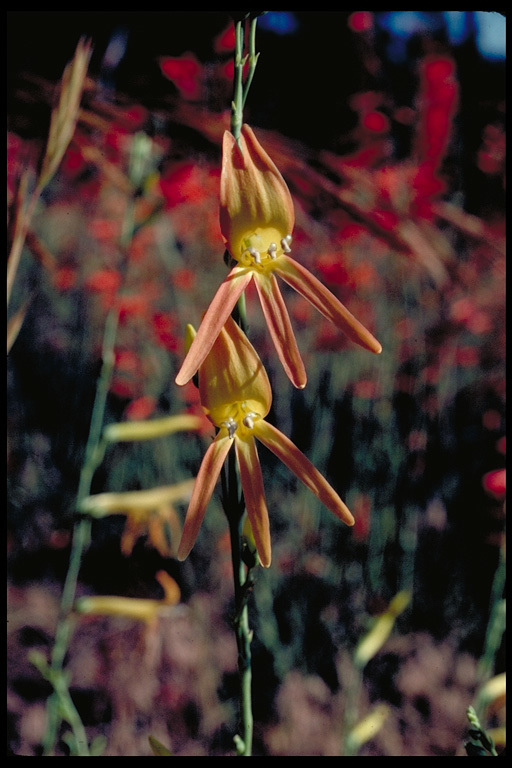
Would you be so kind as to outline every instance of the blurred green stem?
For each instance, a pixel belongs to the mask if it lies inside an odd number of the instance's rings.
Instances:
[[[62,594],[55,639],[50,666],[54,690],[48,702],[48,718],[43,743],[43,756],[52,755],[55,747],[62,709],[69,710],[71,701],[68,689],[63,680],[63,667],[65,657],[73,630],[73,621],[72,610],[75,599],[78,577],[83,554],[90,542],[91,524],[90,519],[82,518],[74,526],[70,559]],[[114,347],[118,322],[118,309],[116,305],[108,314],[105,326],[102,350],[102,367],[97,387],[83,465],[80,476],[76,505],[77,510],[82,500],[90,494],[92,479],[103,457],[104,447],[101,438],[106,402],[114,365]],[[78,744],[83,743],[83,727],[77,712],[76,717],[72,718],[73,733]],[[86,742],[80,754],[88,754]],[[75,726],[78,721],[81,727],[77,729]]]
[[[64,713],[71,713],[71,717],[65,717],[71,726],[79,755],[89,755],[85,732],[78,713],[74,707],[69,692],[67,677],[64,672],[64,662],[74,627],[73,606],[75,601],[78,578],[83,555],[90,543],[91,529],[91,519],[81,518],[74,525],[69,565],[63,589],[54,645],[51,657],[49,679],[55,689],[48,701],[46,730],[43,741],[43,755],[53,755],[60,725]],[[84,498],[90,495],[93,477],[104,456],[105,446],[102,436],[107,399],[115,363],[114,350],[119,318],[119,308],[117,300],[107,315],[103,336],[101,373],[98,380],[89,431],[76,499],[77,512]],[[135,193],[128,198],[122,224],[119,244],[121,252],[126,256],[135,230],[135,196],[141,188],[151,160],[151,141],[144,133],[137,133],[133,138],[130,155],[129,176]],[[130,262],[125,257],[124,282]]]
[[[492,584],[490,603],[490,615],[485,638],[484,650],[478,665],[478,671],[480,679],[484,681],[490,678],[493,674],[496,658],[499,651],[506,626],[506,606],[504,596],[503,598],[506,580],[506,566],[503,550],[501,547],[499,557],[499,561]]]

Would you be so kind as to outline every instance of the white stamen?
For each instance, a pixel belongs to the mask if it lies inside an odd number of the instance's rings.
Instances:
[[[281,240],[281,246],[284,253],[290,253],[291,251],[290,245],[292,241],[292,237],[289,233],[286,237]]]
[[[267,252],[271,259],[275,259],[276,257],[277,246],[276,243],[272,242],[269,246]]]
[[[245,425],[248,429],[252,429],[254,425],[254,421],[253,420],[256,415],[258,414],[251,412],[244,417],[243,421],[244,427]]]
[[[234,434],[238,426],[237,422],[231,417],[226,421],[222,422],[221,425],[226,427],[227,428],[229,437],[232,438],[234,437]]]
[[[260,252],[254,248],[249,248],[248,251],[249,253],[257,264],[261,264],[261,259]]]

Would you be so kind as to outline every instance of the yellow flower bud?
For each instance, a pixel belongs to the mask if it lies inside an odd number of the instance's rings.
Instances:
[[[140,441],[152,439],[176,433],[180,431],[197,430],[201,428],[202,422],[200,417],[192,414],[179,414],[156,419],[132,421],[110,424],[105,427],[103,434],[104,439],[110,442]]]
[[[378,704],[372,709],[370,713],[361,720],[350,732],[347,737],[346,747],[348,751],[352,754],[356,753],[361,746],[375,737],[382,727],[389,714],[390,708],[385,704]]]
[[[370,630],[362,639],[359,643],[355,652],[354,661],[357,667],[362,668],[375,656],[385,643],[391,634],[395,621],[399,614],[404,611],[411,599],[410,593],[406,591],[402,591],[394,597],[389,606],[387,611],[376,618],[375,622]]]
[[[186,501],[190,496],[195,481],[191,479],[174,485],[156,487],[152,489],[122,492],[102,493],[87,497],[80,503],[80,511],[96,517],[102,517],[112,514],[125,514],[133,510],[150,509],[155,509],[167,503],[173,503],[179,501]]]

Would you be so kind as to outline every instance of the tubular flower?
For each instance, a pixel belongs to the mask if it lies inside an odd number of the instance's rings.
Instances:
[[[317,278],[290,256],[295,217],[291,194],[278,169],[259,143],[250,127],[245,124],[242,128],[239,144],[228,130],[224,134],[220,194],[220,228],[227,249],[237,264],[232,268],[219,288],[204,316],[194,341],[176,378],[177,385],[184,385],[197,371],[206,357],[239,298],[251,280],[254,279],[266,322],[280,360],[289,378],[296,387],[304,388],[307,378],[287,310],[276,277],[280,277],[305,298],[324,316],[357,343],[376,354],[381,352],[381,345],[373,336]]]
[[[136,541],[147,534],[148,540],[163,557],[175,556],[175,544],[181,533],[181,527],[177,511],[174,506],[175,502],[190,500],[194,481],[187,480],[170,486],[162,486],[144,490],[95,494],[84,498],[80,506],[82,512],[97,518],[117,514],[126,515],[126,521],[121,540],[121,553],[128,557],[132,552]]]
[[[160,600],[117,596],[88,596],[79,598],[76,602],[74,607],[76,612],[83,615],[101,615],[121,617],[143,622],[149,625],[153,624],[159,616],[169,615],[173,606],[177,605],[180,600],[180,589],[175,580],[165,571],[159,571],[156,576],[164,591],[164,598]]]
[[[354,519],[343,501],[320,473],[286,436],[265,420],[271,406],[272,398],[268,376],[256,352],[245,335],[232,318],[228,317],[200,368],[198,380],[201,403],[208,417],[218,430],[216,437],[207,450],[198,472],[189,505],[177,557],[182,560],[186,558],[194,544],[208,504],[228,452],[234,444],[248,518],[261,564],[267,568],[272,560],[268,512],[265,499],[262,475],[255,438],[269,449],[341,520],[349,525],[353,525]]]

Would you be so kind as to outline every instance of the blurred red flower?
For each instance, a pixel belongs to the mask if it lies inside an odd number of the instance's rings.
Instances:
[[[451,58],[447,56],[432,55],[426,57],[420,64],[421,87],[419,97],[418,129],[416,138],[417,144],[416,150],[421,160],[428,160],[433,163],[435,167],[439,165],[443,158],[450,139],[452,123],[458,103],[458,84],[455,74],[455,64]]]
[[[145,395],[134,400],[125,408],[124,417],[127,420],[143,420],[148,418],[154,414],[157,402],[156,398],[151,396]]]
[[[374,133],[383,133],[389,130],[390,125],[387,117],[382,112],[376,111],[370,111],[362,117],[362,124],[364,128]]]
[[[485,474],[482,479],[482,483],[484,490],[497,499],[501,499],[505,497],[506,493],[506,469],[500,469],[498,470],[493,470]]]
[[[160,178],[160,187],[168,208],[171,208],[181,203],[186,202],[197,204],[209,197],[209,191],[206,187],[205,183],[204,174],[198,166],[192,162],[183,162],[172,167]]]
[[[373,28],[373,13],[366,11],[356,11],[351,14],[348,19],[348,25],[350,29],[355,32],[366,32]]]
[[[60,291],[65,291],[74,287],[77,279],[76,269],[74,267],[66,266],[61,266],[55,272],[52,278],[54,287]]]
[[[174,271],[172,278],[173,285],[178,289],[186,292],[192,290],[196,282],[196,273],[191,269],[184,267]]]
[[[171,317],[170,313],[158,312],[153,315],[153,330],[158,342],[166,349],[173,352],[178,350],[179,346],[177,331],[177,322]]]
[[[160,67],[163,75],[173,83],[185,99],[196,100],[201,96],[201,79],[202,69],[201,65],[193,53],[185,53],[179,57],[162,57],[160,60]]]
[[[235,29],[234,24],[230,23],[214,40],[214,50],[217,52],[226,52],[234,50],[235,46]]]
[[[121,274],[116,270],[108,269],[99,269],[90,274],[85,281],[85,288],[91,292],[102,293],[115,294],[121,283]]]

